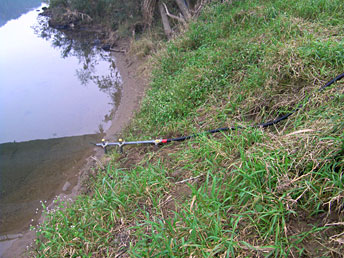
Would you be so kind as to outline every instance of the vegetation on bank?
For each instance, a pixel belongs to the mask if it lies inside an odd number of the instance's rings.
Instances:
[[[344,157],[344,80],[321,92],[317,91],[324,83],[344,71],[344,2],[340,0],[285,0],[244,1],[214,1],[206,7],[198,18],[190,22],[185,33],[166,43],[147,63],[147,67],[152,67],[151,85],[135,118],[129,128],[126,139],[147,139],[189,134],[219,127],[240,125],[248,128],[228,133],[195,138],[186,142],[169,144],[158,148],[139,146],[125,149],[126,155],[121,155],[114,151],[108,164],[98,170],[90,185],[91,194],[80,196],[75,203],[47,215],[47,221],[38,228],[37,246],[32,255],[38,257],[287,257],[340,257],[344,252],[344,201],[343,179]],[[305,96],[311,96],[306,105],[286,121],[267,129],[253,129],[248,126],[276,118],[290,111],[303,102]]]
[[[73,0],[50,0],[49,5],[54,12],[56,13],[57,19],[62,18],[67,18],[62,14],[66,14],[66,10],[70,12],[77,12],[91,18],[92,19],[86,19],[82,22],[86,23],[91,21],[95,23],[101,23],[108,26],[113,29],[117,29],[118,25],[127,22],[133,24],[139,20],[141,16],[140,13],[140,1],[134,0],[127,1],[121,0],[103,0],[95,1]]]
[[[171,38],[174,33],[187,24],[192,16],[197,16],[205,5],[212,0],[125,0],[99,0],[95,1],[73,0],[50,0],[50,9],[45,14],[51,17],[50,22],[50,26],[65,29],[74,28],[77,26],[89,26],[101,24],[104,32],[109,31],[116,31],[117,36],[124,37],[130,35],[140,35],[144,32],[154,30],[154,33],[162,36],[164,31],[166,37]],[[111,37],[111,33],[109,33],[108,37]]]

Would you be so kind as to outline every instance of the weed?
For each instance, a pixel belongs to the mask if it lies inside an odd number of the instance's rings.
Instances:
[[[239,125],[243,127],[273,119],[298,106],[306,96],[311,96],[305,106],[286,121],[268,129],[247,128],[224,134],[198,137],[182,143],[171,144],[156,151],[148,147],[142,149],[135,147],[127,149],[127,157],[114,157],[105,171],[99,171],[94,184],[94,195],[82,197],[64,212],[53,214],[43,226],[36,252],[37,256],[102,256],[115,257],[118,253],[136,257],[333,257],[343,254],[343,202],[344,198],[343,179],[343,83],[339,82],[322,92],[315,91],[328,80],[343,72],[343,24],[343,1],[305,0],[291,1],[267,0],[253,1],[214,2],[207,7],[197,20],[192,21],[185,33],[169,42],[153,55],[151,88],[147,93],[140,110],[129,128],[128,139],[184,135],[218,127]],[[150,42],[143,47],[144,55],[152,53],[144,49]]]

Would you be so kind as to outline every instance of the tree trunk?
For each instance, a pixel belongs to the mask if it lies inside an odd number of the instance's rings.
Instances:
[[[175,1],[177,4],[185,19],[185,20],[189,20],[191,17],[191,13],[190,15],[189,9],[186,4],[185,1],[186,0],[175,0]]]
[[[143,17],[145,25],[147,25],[149,28],[151,25],[153,20],[153,16],[154,10],[156,6],[156,0],[144,0],[142,4],[142,9]]]
[[[169,40],[171,38],[172,32],[169,21],[168,20],[168,16],[167,18],[166,12],[162,3],[160,1],[159,3],[159,7],[160,13],[162,20],[164,30],[165,34]]]

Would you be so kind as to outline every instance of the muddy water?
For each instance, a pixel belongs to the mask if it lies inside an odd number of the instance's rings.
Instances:
[[[46,18],[39,16],[38,7],[32,6],[36,8],[22,14],[19,18],[7,21],[0,29],[0,257],[11,240],[28,229],[32,219],[36,220],[40,214],[35,211],[41,208],[40,201],[48,201],[61,192],[68,193],[77,181],[80,169],[88,156],[92,154],[93,148],[90,143],[99,140],[104,131],[108,130],[121,98],[121,79],[113,59],[98,46],[98,35],[87,33],[62,33],[48,27]]]
[[[30,219],[36,219],[36,208],[40,209],[41,205],[40,201],[50,200],[63,189],[64,185],[67,181],[71,184],[76,182],[79,174],[74,172],[83,164],[86,157],[92,154],[92,150],[88,145],[89,142],[97,140],[97,134],[80,136],[59,138],[46,140],[36,140],[18,143],[6,143],[0,145],[0,163],[1,179],[0,183],[1,193],[0,200],[1,234],[15,234],[19,233],[18,229],[28,227],[30,223]],[[72,187],[65,187],[66,194]]]

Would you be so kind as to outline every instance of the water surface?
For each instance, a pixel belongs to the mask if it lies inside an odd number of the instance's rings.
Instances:
[[[66,34],[48,27],[46,18],[40,16],[36,6],[30,6],[35,8],[16,19],[7,21],[0,29],[0,235],[17,234],[28,229],[31,219],[38,215],[34,212],[40,207],[40,201],[49,200],[61,192],[66,182],[75,184],[79,175],[79,171],[88,156],[92,154],[93,148],[90,142],[96,142],[108,127],[121,97],[121,80],[113,58],[99,48],[100,36],[88,32],[78,33],[70,32]],[[0,238],[0,257],[3,250],[1,250],[6,238]]]
[[[37,23],[38,12],[32,11],[17,19],[10,21],[0,29],[0,90],[0,143],[17,141],[22,141],[87,134],[99,131],[99,127],[106,129],[111,125],[105,117],[112,110],[117,91],[114,83],[119,79],[114,63],[107,54],[89,44],[88,39],[84,42],[76,40],[52,29],[40,32]],[[102,90],[97,86],[102,83],[110,83],[110,85],[102,85]],[[38,36],[42,34],[46,37],[47,41]],[[32,26],[36,26],[36,34]]]
[[[41,5],[42,0],[1,0],[0,3],[0,26],[3,26],[8,21],[12,19],[15,19],[19,17],[24,13],[30,11],[33,7],[37,7]]]

